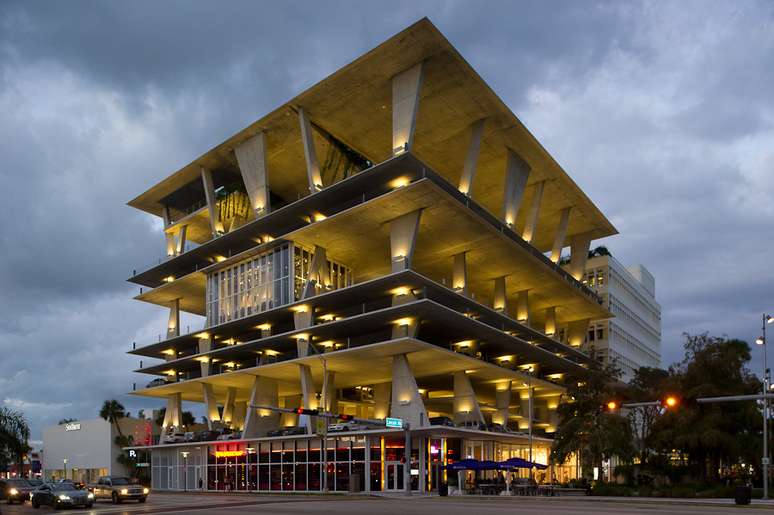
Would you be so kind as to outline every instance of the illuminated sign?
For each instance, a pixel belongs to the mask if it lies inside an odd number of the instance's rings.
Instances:
[[[137,454],[135,450],[129,450],[128,453],[129,458],[136,458],[137,456]]]
[[[224,451],[215,451],[216,458],[229,457],[238,457],[243,456],[247,453],[243,450],[228,450]]]
[[[69,423],[65,424],[65,431],[74,431],[81,430],[81,425],[78,421],[78,423]]]
[[[403,420],[399,418],[386,418],[385,421],[385,426],[388,428],[403,428]]]

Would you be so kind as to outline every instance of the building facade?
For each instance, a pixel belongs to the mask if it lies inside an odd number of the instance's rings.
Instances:
[[[43,431],[43,467],[42,474],[44,478],[53,480],[66,479],[88,483],[95,483],[100,476],[111,475],[127,475],[128,471],[118,460],[123,450],[115,444],[115,437],[119,434],[115,426],[102,418],[89,420],[77,421],[45,427]],[[122,418],[119,423],[123,435],[131,435],[136,444],[152,444],[152,423],[148,420],[132,418]]]
[[[137,299],[168,310],[166,337],[131,350],[146,364],[136,371],[156,378],[133,394],[166,400],[165,428],[179,429],[183,402],[201,403],[211,428],[230,428],[239,438],[231,441],[158,444],[140,449],[151,452],[153,488],[174,490],[347,491],[433,490],[446,476],[443,465],[468,457],[501,460],[517,456],[546,464],[565,383],[582,373],[590,357],[581,349],[590,320],[611,317],[600,296],[581,282],[591,240],[615,234],[614,227],[428,19],[422,19],[169,176],[128,204],[162,219],[166,258],[129,279],[141,288]],[[375,420],[400,418],[411,432],[375,425],[363,430],[327,434],[325,422],[276,409],[317,409]],[[544,480],[566,480],[578,473],[573,462],[541,472]],[[194,331],[181,331],[180,312],[200,315],[202,325]],[[282,427],[295,428],[293,436],[269,436]],[[569,246],[569,263],[558,264]]]
[[[655,278],[642,264],[626,268],[611,255],[593,256],[588,261],[582,282],[596,291],[603,299],[605,304],[615,318],[591,321],[586,341],[589,345],[593,345],[601,359],[615,362],[622,372],[622,379],[627,382],[632,379],[636,370],[641,367],[661,368],[661,309],[655,297]]]

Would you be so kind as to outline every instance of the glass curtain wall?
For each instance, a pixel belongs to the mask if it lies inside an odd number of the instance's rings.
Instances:
[[[256,256],[216,271],[208,275],[206,289],[206,314],[208,327],[253,315],[293,302],[300,299],[304,283],[308,279],[313,253],[307,249],[291,243],[285,243]],[[352,284],[352,270],[342,264],[328,260],[327,264],[331,282],[326,289],[339,289]]]

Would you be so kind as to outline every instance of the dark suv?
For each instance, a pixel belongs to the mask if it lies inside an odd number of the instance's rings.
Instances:
[[[20,478],[15,478],[0,480],[0,499],[5,499],[9,505],[15,502],[24,503],[24,501],[29,500],[29,495],[34,488],[26,479]]]

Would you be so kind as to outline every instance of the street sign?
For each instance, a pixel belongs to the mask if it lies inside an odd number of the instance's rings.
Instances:
[[[388,428],[403,428],[403,420],[399,418],[386,418],[385,421],[385,426]]]
[[[150,463],[136,463],[135,466],[138,467],[142,468],[143,467],[150,467]]]
[[[770,459],[767,457],[763,457],[762,460],[762,465],[769,465],[770,463]]]

